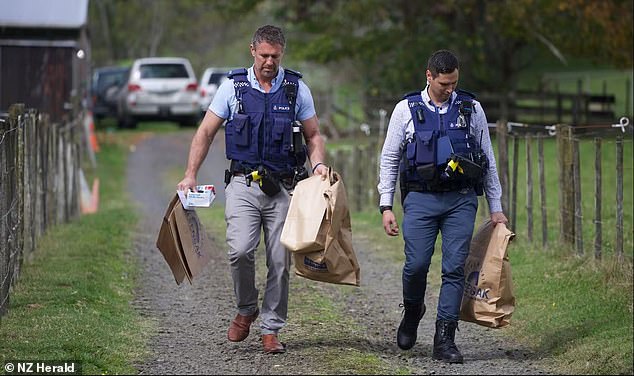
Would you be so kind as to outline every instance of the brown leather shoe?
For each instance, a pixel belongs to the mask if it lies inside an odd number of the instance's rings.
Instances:
[[[248,337],[251,324],[255,321],[259,314],[259,310],[258,309],[251,315],[245,316],[238,314],[231,323],[228,332],[228,337],[229,341],[236,342],[242,341]]]
[[[286,350],[286,345],[279,341],[276,334],[269,334],[265,335],[262,335],[262,340],[264,348],[264,353],[284,353]]]

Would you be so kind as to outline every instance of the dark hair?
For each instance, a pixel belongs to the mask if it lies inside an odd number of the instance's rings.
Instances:
[[[447,50],[438,50],[431,55],[428,61],[427,68],[431,73],[434,78],[438,76],[438,74],[445,74],[452,73],[454,70],[459,69],[459,63],[457,57],[451,52]]]
[[[270,44],[276,44],[281,46],[284,51],[285,45],[285,38],[282,30],[278,27],[270,25],[266,25],[257,29],[254,35],[252,40],[252,44],[255,49],[259,43],[266,42]]]

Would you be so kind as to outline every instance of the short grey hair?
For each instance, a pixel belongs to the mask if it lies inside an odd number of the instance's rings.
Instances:
[[[251,42],[254,48],[259,44],[263,42],[266,42],[270,44],[276,44],[281,46],[284,51],[285,47],[285,38],[282,30],[278,27],[270,25],[266,25],[257,29],[255,33]]]

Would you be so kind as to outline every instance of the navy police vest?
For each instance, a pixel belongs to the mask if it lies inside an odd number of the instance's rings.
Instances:
[[[482,181],[482,176],[475,178],[466,174],[453,174],[451,178],[443,179],[443,173],[452,157],[459,156],[475,162],[485,171],[487,162],[482,162],[482,158],[486,159],[480,148],[479,138],[473,137],[471,123],[471,114],[475,111],[473,103],[474,95],[465,91],[457,90],[457,96],[444,115],[427,108],[419,91],[405,95],[411,113],[415,131],[413,137],[407,140],[403,150],[400,167],[401,183],[413,183],[429,191],[447,191],[470,187],[477,187]],[[463,166],[468,163],[463,161]]]
[[[283,175],[291,174],[297,166],[303,165],[306,159],[306,153],[304,148],[300,153],[295,153],[292,146],[293,138],[293,124],[295,120],[295,108],[297,95],[301,74],[288,69],[284,69],[284,76],[281,88],[273,93],[264,93],[250,86],[247,76],[247,70],[243,68],[231,71],[228,76],[234,80],[234,87],[238,105],[232,120],[228,121],[225,128],[226,158],[239,163],[247,169],[255,170],[259,166],[263,166],[270,172]]]

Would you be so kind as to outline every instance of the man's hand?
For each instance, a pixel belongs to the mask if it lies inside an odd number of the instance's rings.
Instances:
[[[327,167],[324,163],[320,164],[315,168],[314,173],[316,175],[321,175],[322,179],[324,179],[328,177],[328,165]]]
[[[497,223],[502,223],[506,224],[508,223],[508,219],[506,217],[503,212],[493,212],[495,213],[491,213],[490,217],[492,222]]]
[[[391,236],[395,236],[399,235],[399,227],[396,219],[394,213],[390,210],[385,210],[382,215],[382,221],[384,229],[387,235]]]
[[[182,181],[177,184],[177,190],[186,192],[191,189],[193,191],[195,190],[196,184],[196,179],[192,177],[184,177]]]

